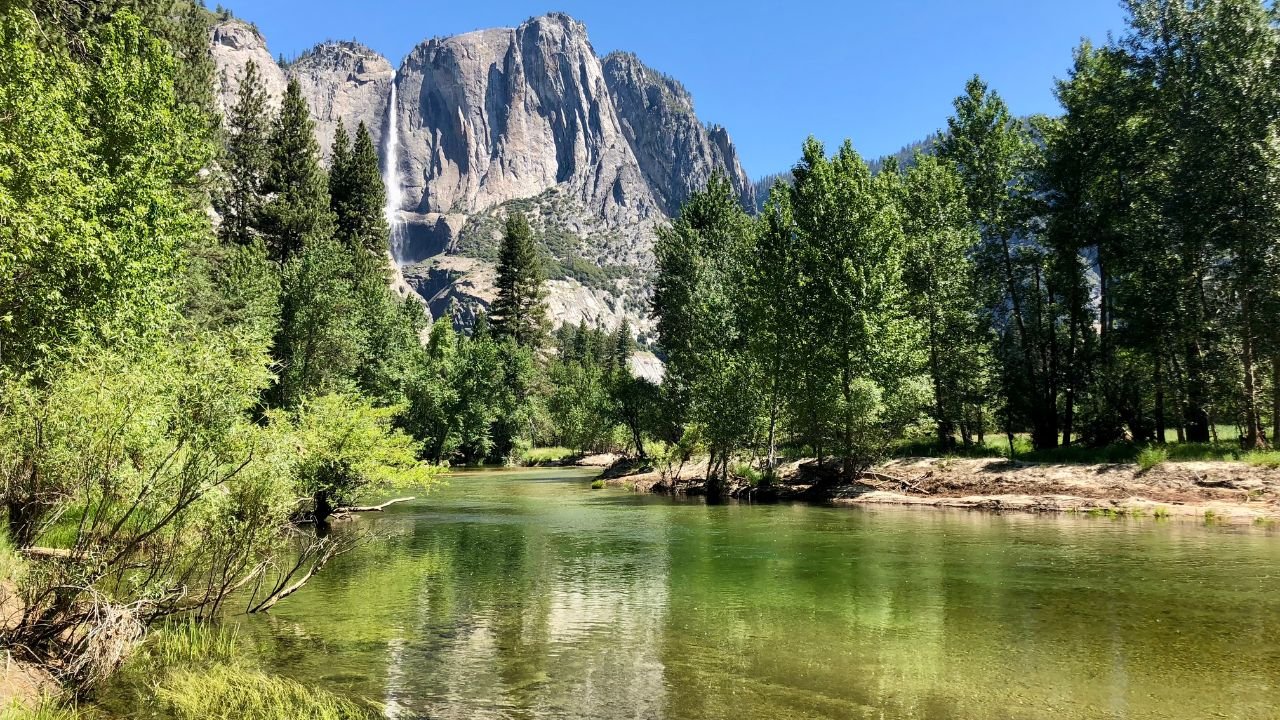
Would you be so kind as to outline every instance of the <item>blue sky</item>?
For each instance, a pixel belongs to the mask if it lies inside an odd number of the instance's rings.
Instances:
[[[358,39],[397,63],[422,39],[496,26],[512,26],[531,16],[559,9],[586,23],[593,46],[600,55],[616,49],[634,51],[646,64],[676,77],[692,92],[700,119],[727,127],[752,178],[788,169],[797,158],[802,141],[812,133],[832,147],[847,137],[867,158],[888,154],[944,126],[951,102],[972,74],[979,73],[1004,96],[1016,115],[1057,112],[1052,82],[1069,68],[1072,48],[1085,36],[1101,43],[1109,32],[1123,33],[1124,15],[1118,0],[890,0],[846,2],[809,0],[711,2],[704,0],[650,0],[640,3],[594,0],[416,0],[222,0],[237,16],[256,22],[274,53],[292,56],[324,39]]]

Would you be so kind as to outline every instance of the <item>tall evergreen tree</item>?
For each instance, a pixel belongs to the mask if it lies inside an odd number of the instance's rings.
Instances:
[[[223,219],[218,232],[224,241],[245,244],[251,243],[260,230],[265,202],[265,189],[271,162],[271,150],[268,144],[271,131],[271,122],[267,107],[268,98],[255,63],[251,60],[246,63],[241,78],[236,102],[228,114],[223,162],[227,187],[216,204]]]
[[[513,212],[508,216],[500,250],[497,271],[497,296],[491,308],[489,319],[494,335],[500,339],[512,339],[519,347],[537,349],[542,345],[546,334],[546,314],[544,280],[542,265],[527,218],[521,212]]]
[[[346,162],[343,187],[333,193],[338,235],[354,250],[362,250],[377,261],[378,265],[385,265],[388,251],[389,230],[385,215],[386,191],[380,170],[378,154],[367,127],[362,121],[357,127],[351,152]]]
[[[264,209],[263,229],[272,258],[281,265],[302,251],[308,244],[332,238],[334,227],[326,176],[319,163],[319,153],[309,109],[296,79],[291,79],[288,85],[279,115],[275,121],[270,139],[270,170],[262,189],[271,197]]]

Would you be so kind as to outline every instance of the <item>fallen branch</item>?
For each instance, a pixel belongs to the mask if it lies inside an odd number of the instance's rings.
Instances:
[[[333,514],[336,515],[361,512],[380,512],[389,506],[398,503],[413,501],[417,497],[411,496],[392,499],[378,505],[370,506],[347,506],[334,509]]]
[[[29,547],[21,548],[20,552],[29,557],[43,559],[70,559],[73,557],[71,549],[58,548],[38,547]]]
[[[933,472],[928,472],[912,480],[902,478],[874,471],[865,471],[860,474],[858,482],[865,485],[881,490],[910,490],[923,495],[932,494],[932,490],[926,489],[918,485],[919,482],[931,476]],[[886,483],[892,487],[885,487]]]

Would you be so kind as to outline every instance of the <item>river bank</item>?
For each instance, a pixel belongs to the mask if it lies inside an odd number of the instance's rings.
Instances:
[[[1280,522],[1280,470],[1239,462],[1166,462],[1145,470],[1134,464],[1030,464],[999,459],[909,458],[880,463],[855,482],[819,482],[813,460],[791,461],[779,467],[779,479],[770,489],[760,488],[745,478],[734,478],[731,494],[739,498],[818,501],[841,505],[897,505],[1047,513],[1086,513],[1115,515],[1190,516],[1216,521],[1267,524]],[[705,462],[664,469],[645,468],[634,470],[621,460],[604,471],[605,483],[642,492],[697,494],[705,493]]]

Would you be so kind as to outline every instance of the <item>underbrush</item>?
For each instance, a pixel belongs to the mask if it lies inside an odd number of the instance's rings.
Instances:
[[[1149,447],[1141,450],[1137,457],[1137,463],[1141,471],[1145,472],[1155,467],[1168,460],[1169,454],[1166,448],[1160,447]]]

